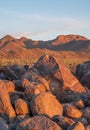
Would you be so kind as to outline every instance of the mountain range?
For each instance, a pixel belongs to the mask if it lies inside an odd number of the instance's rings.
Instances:
[[[72,34],[70,35],[61,35],[59,36],[55,39],[47,41],[37,41],[29,39],[25,37],[21,37],[20,39],[17,39],[9,35],[7,35],[1,39],[0,40],[0,49],[4,48],[8,48],[9,46],[9,50],[11,48],[13,49],[19,47],[21,47],[31,49],[36,48],[45,49],[45,48],[50,50],[59,51],[85,51],[89,52],[90,50],[90,40],[83,36],[78,35],[74,35]]]
[[[15,58],[19,59],[32,58],[39,58],[42,54],[47,53],[54,54],[58,57],[69,58],[83,58],[90,59],[90,40],[87,38],[83,36],[71,34],[69,35],[60,35],[55,38],[56,39],[46,41],[36,40],[29,39],[25,37],[21,37],[20,39],[17,39],[9,35],[7,35],[4,37],[0,39],[0,58],[11,58],[11,59]]]

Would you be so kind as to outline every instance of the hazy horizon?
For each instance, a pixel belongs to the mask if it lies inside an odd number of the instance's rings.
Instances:
[[[17,38],[24,37],[35,40],[48,40],[56,38],[59,35],[66,35],[71,34],[82,35],[90,39],[90,18],[89,14],[90,10],[89,5],[90,7],[90,1],[88,0],[78,0],[74,1],[70,0],[67,1],[63,0],[44,0],[46,1],[41,0],[35,1],[37,0],[26,0],[28,1],[22,0],[17,0],[13,1],[9,0],[4,0],[0,2],[0,17],[1,15],[0,23],[0,38],[4,37],[6,35],[10,35]]]

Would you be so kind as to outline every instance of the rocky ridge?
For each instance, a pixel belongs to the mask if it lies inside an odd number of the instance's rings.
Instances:
[[[87,71],[83,69],[83,72],[80,68],[80,64],[79,66],[78,73],[76,70],[77,79],[58,59],[53,56],[49,55],[44,55],[33,65],[28,65],[22,66],[16,65],[0,67],[0,130],[84,130],[84,129],[88,130],[90,126],[90,89],[87,82],[84,81],[84,86],[78,80],[82,75],[85,76],[84,74],[89,71],[90,71],[90,68],[84,67],[90,63],[88,60],[88,62],[83,64],[84,68],[88,70]]]

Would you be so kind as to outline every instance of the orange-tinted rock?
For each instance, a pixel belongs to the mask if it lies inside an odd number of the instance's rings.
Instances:
[[[23,80],[22,78],[21,85],[24,89],[30,86],[31,88],[33,85],[33,83],[32,83],[27,79],[24,78]]]
[[[47,81],[43,78],[39,76],[33,75],[32,80],[34,81],[30,82],[29,80],[25,79],[22,80],[22,86],[25,90],[25,94],[28,94],[33,95],[34,93],[34,95],[37,94],[38,94],[45,91],[49,90],[49,85]]]
[[[54,78],[55,80],[55,78],[60,81],[61,85],[60,86],[62,85],[62,87],[65,91],[67,89],[75,91],[80,93],[82,92],[86,92],[85,88],[81,85],[77,79],[71,74],[70,70],[69,70],[59,61],[54,57],[52,56],[45,55],[43,56],[39,59],[35,65],[35,66],[39,71],[42,76],[47,77],[48,75],[48,80],[50,80],[50,76],[53,76]]]
[[[17,130],[61,130],[60,125],[59,127],[56,123],[44,116],[33,116],[35,117],[26,119],[19,123],[16,129]]]
[[[8,93],[9,92],[14,92],[15,88],[15,86],[13,82],[9,81],[4,81],[6,85]]]
[[[42,114],[48,115],[48,116],[52,117],[56,115],[62,115],[63,111],[63,107],[62,106],[55,97],[55,96],[52,95],[52,94],[45,92],[42,93],[34,97],[30,103],[31,110],[33,115]]]
[[[85,129],[84,125],[80,122],[77,122],[71,126],[69,126],[67,130],[85,130]]]
[[[12,121],[13,117],[14,119],[16,115],[14,110],[11,104],[10,99],[6,86],[4,82],[0,80],[0,115],[6,119],[10,121]]]
[[[46,91],[46,90],[42,84],[38,84],[40,85],[36,85],[32,87],[27,87],[25,90],[25,94],[28,95],[28,94],[33,95],[40,94],[42,92]]]
[[[18,98],[15,102],[15,110],[18,116],[19,115],[25,115],[29,113],[29,111],[28,104],[23,100],[19,98],[19,100]]]
[[[69,104],[65,104],[63,110],[64,108],[64,115],[72,118],[80,118],[82,116],[82,112],[73,105],[68,103]]]

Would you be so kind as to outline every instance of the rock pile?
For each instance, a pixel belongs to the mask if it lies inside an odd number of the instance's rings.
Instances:
[[[82,85],[76,77],[72,75],[70,71],[59,61],[54,57],[53,56],[43,55],[37,62],[37,63],[32,66],[27,66],[29,65],[23,66],[16,65],[10,66],[0,67],[0,130],[84,130],[84,129],[88,130],[90,127],[90,93],[89,86],[87,89],[84,87]],[[79,76],[79,72],[78,70],[78,74]]]

